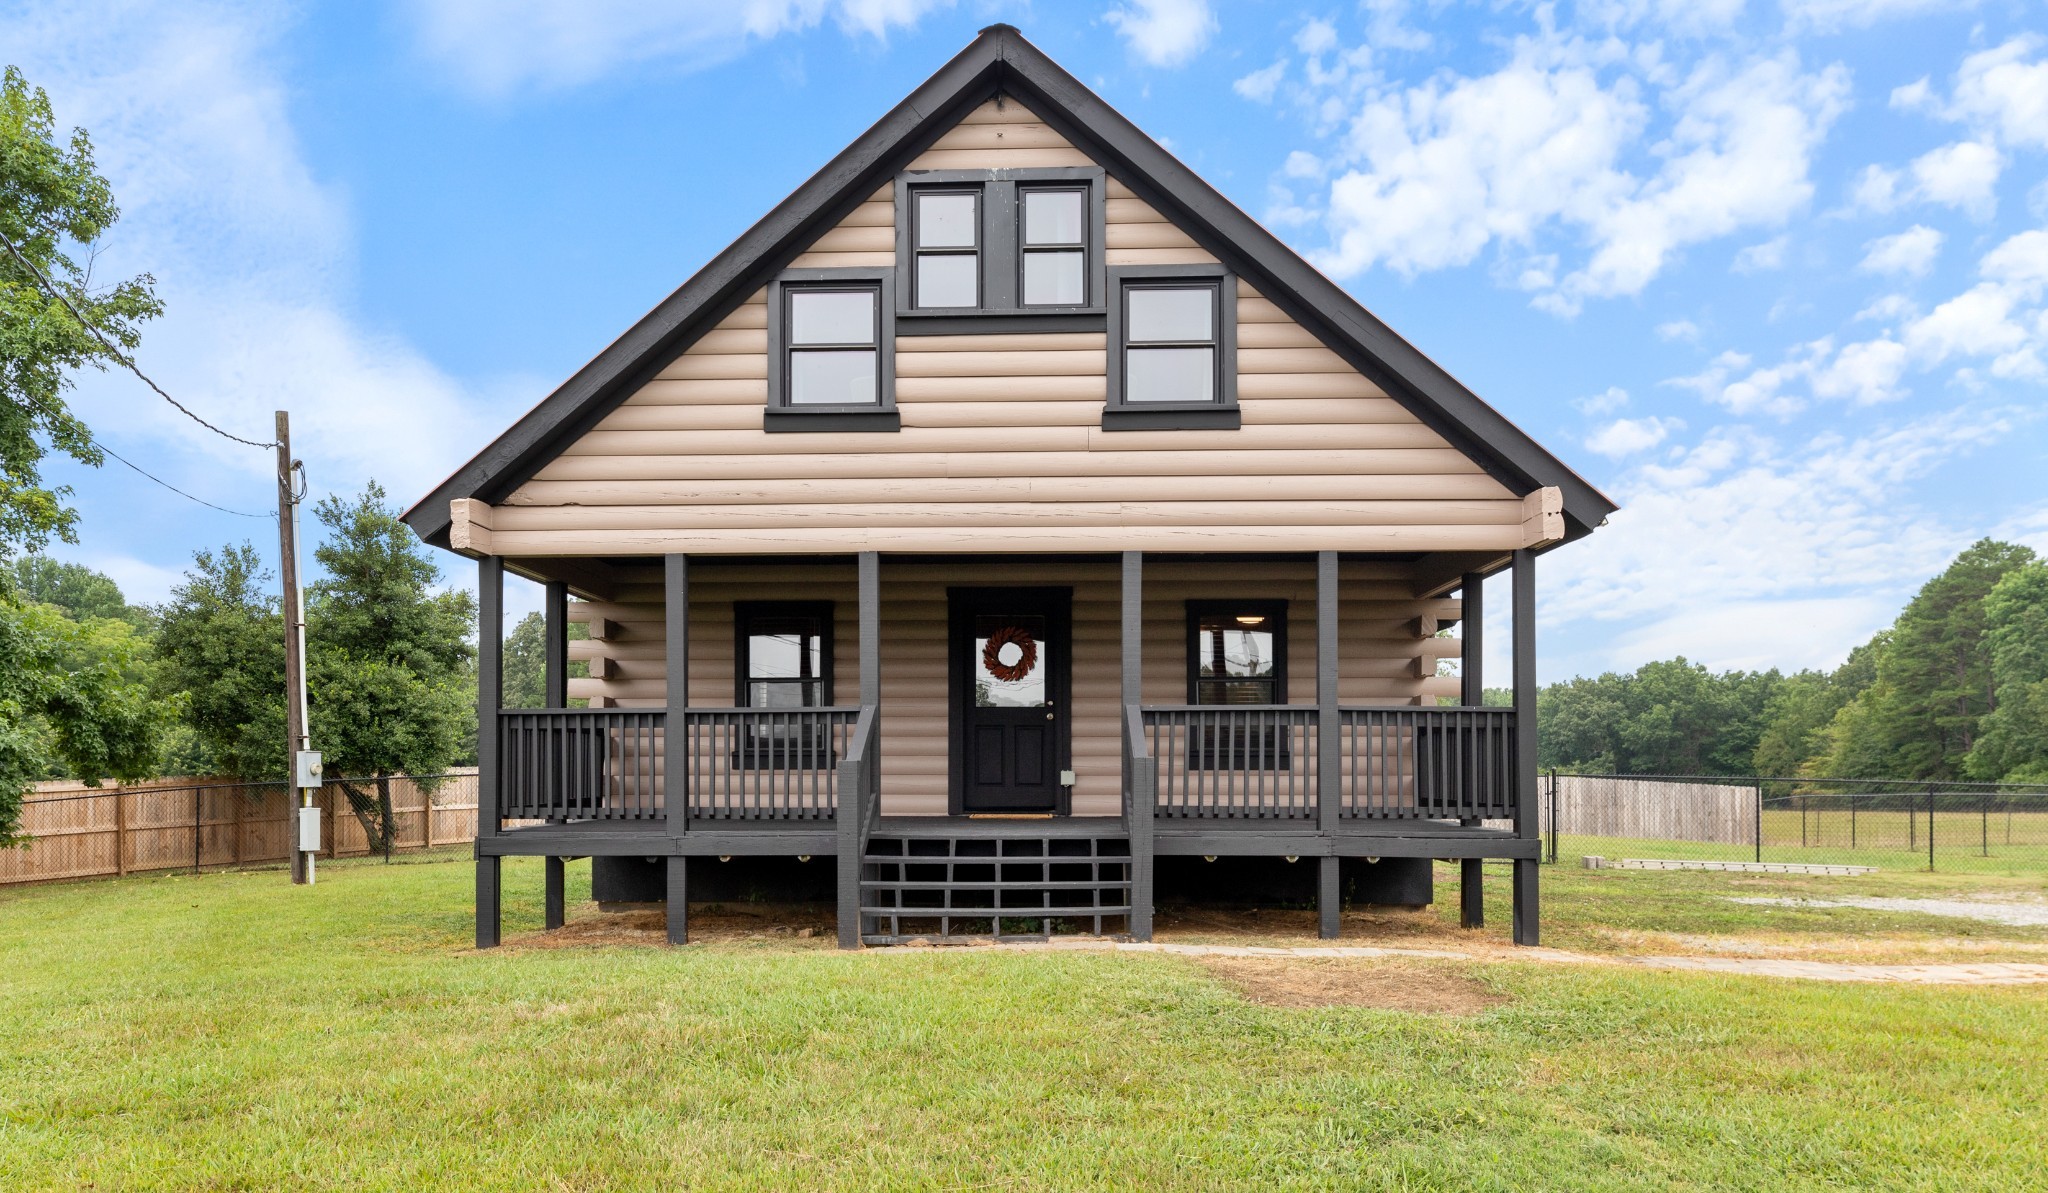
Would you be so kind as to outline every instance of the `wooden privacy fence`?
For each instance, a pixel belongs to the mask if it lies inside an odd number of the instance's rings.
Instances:
[[[1756,841],[1757,788],[1721,783],[1562,775],[1545,778],[1556,785],[1555,799],[1540,798],[1541,832],[1569,835],[1681,841],[1750,846]]]
[[[0,849],[0,885],[164,870],[280,863],[290,859],[293,793],[280,785],[187,780],[100,787],[47,785],[24,798],[21,832],[31,840],[24,848]],[[472,768],[454,771],[429,785],[406,777],[392,777],[393,850],[410,851],[471,842],[476,834],[476,771]],[[322,857],[366,856],[379,851],[352,810],[341,780],[330,780],[314,799],[322,811]],[[359,792],[376,799],[376,780],[349,780]]]

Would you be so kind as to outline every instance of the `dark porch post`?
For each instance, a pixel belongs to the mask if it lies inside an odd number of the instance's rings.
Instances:
[[[493,851],[499,830],[499,764],[498,751],[499,715],[502,694],[503,560],[498,556],[484,556],[478,560],[479,619],[478,676],[478,789],[475,845],[476,871],[476,944],[479,949],[494,947],[500,943],[501,923],[500,897],[501,857]]]
[[[545,639],[545,685],[544,706],[552,709],[567,708],[567,613],[568,595],[566,583],[550,580],[545,586],[544,611]]]
[[[687,833],[689,800],[688,778],[688,736],[685,718],[688,701],[688,578],[687,555],[671,553],[664,558],[666,669],[666,705],[663,756],[664,809],[671,842],[666,878],[667,938],[672,945],[688,942],[687,859],[682,855],[680,838]]]
[[[1318,829],[1325,837],[1337,831],[1341,800],[1339,687],[1339,559],[1336,551],[1317,552],[1317,654],[1316,693],[1318,710],[1317,779]],[[1340,859],[1332,854],[1319,857],[1318,891],[1319,935],[1325,940],[1339,937],[1341,904]]]
[[[1484,611],[1483,576],[1477,573],[1466,573],[1461,583],[1462,607],[1460,621],[1461,645],[1461,705],[1476,708],[1484,705],[1483,657],[1484,653]],[[1461,927],[1480,928],[1484,925],[1483,858],[1462,859],[1460,874]],[[1467,818],[1463,824],[1478,825],[1478,818]]]
[[[1152,940],[1154,911],[1154,824],[1156,793],[1153,783],[1142,773],[1125,775],[1122,780],[1131,793],[1129,844],[1131,858],[1128,926],[1132,937],[1140,942]],[[1124,733],[1133,732],[1129,711],[1142,706],[1143,552],[1126,550],[1121,557],[1121,698]],[[1132,765],[1126,750],[1126,765]]]
[[[544,707],[554,709],[567,708],[567,585],[560,581],[548,581],[544,588]],[[544,923],[547,930],[563,927],[566,912],[564,857],[547,857],[545,861],[544,896]]]
[[[863,839],[869,800],[879,800],[879,791],[865,790],[865,779],[849,787],[843,778],[839,789],[840,805],[837,811],[837,911],[838,947],[857,950],[861,943],[862,917],[860,912]],[[865,550],[857,555],[859,684],[858,702],[863,709],[879,706],[881,692],[879,659],[880,629],[879,552]],[[878,775],[878,767],[867,772]]]
[[[1522,548],[1513,553],[1513,583],[1514,719],[1516,735],[1515,796],[1515,829],[1517,837],[1531,842],[1537,838],[1537,753],[1535,599],[1535,553]],[[1538,860],[1517,858],[1513,863],[1512,935],[1516,944],[1533,946],[1539,943]]]

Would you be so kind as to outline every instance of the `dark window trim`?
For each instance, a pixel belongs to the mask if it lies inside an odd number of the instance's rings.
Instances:
[[[1199,636],[1201,619],[1206,616],[1248,614],[1262,615],[1271,619],[1274,629],[1274,704],[1288,704],[1288,601],[1284,599],[1193,599],[1186,601],[1186,658],[1187,704],[1199,704],[1200,663]]]
[[[750,707],[750,627],[757,618],[817,618],[821,628],[821,673],[819,677],[824,701],[819,707],[832,707],[835,702],[833,667],[835,646],[834,639],[835,604],[831,601],[736,601],[734,605],[735,661],[735,707]]]
[[[901,428],[895,401],[895,322],[891,316],[895,301],[896,269],[876,268],[786,269],[768,284],[767,404],[763,415],[765,432],[894,432]],[[851,285],[871,286],[877,291],[878,401],[872,405],[792,405],[788,402],[786,366],[788,326],[788,295],[791,290]]]
[[[1034,333],[1105,333],[1106,313],[1067,313],[1063,311],[1043,311],[1030,314],[980,314],[946,317],[925,313],[897,316],[894,327],[898,336],[1021,334]]]
[[[1107,172],[1098,166],[1006,169],[905,171],[895,178],[897,315],[921,320],[970,319],[996,316],[1041,319],[1066,315],[1105,314],[1109,286],[1105,261]],[[978,308],[921,309],[912,306],[915,262],[912,192],[923,189],[956,190],[980,186],[982,306]],[[1022,273],[1020,185],[1084,183],[1087,187],[1087,302],[1077,306],[1022,306]],[[1031,330],[1050,330],[1042,324],[1034,324]]]
[[[1222,264],[1187,264],[1183,265],[1120,266],[1108,268],[1109,302],[1106,321],[1107,339],[1107,398],[1101,426],[1105,430],[1238,429],[1243,421],[1237,398],[1237,286],[1235,273]],[[1125,402],[1126,287],[1153,282],[1179,282],[1213,280],[1217,290],[1216,329],[1217,358],[1216,401],[1200,403],[1129,403]]]
[[[905,233],[899,236],[899,253],[908,253],[906,267],[899,271],[899,286],[905,303],[917,310],[917,259],[921,256],[966,256],[974,259],[977,302],[973,306],[931,308],[937,311],[951,310],[977,312],[981,309],[988,287],[990,246],[985,208],[988,200],[986,189],[979,184],[945,185],[930,184],[917,187],[914,197],[929,195],[965,195],[973,199],[976,217],[972,246],[928,249],[919,246],[921,226],[921,204],[909,200],[902,208]]]

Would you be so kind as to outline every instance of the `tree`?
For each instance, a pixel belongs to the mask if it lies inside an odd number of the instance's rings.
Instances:
[[[1715,674],[1682,658],[1646,664],[1630,675],[1607,673],[1595,679],[1580,678],[1546,687],[1538,693],[1539,763],[1546,767],[1567,767],[1637,774],[1725,774],[1745,772],[1761,731],[1762,709],[1783,680],[1776,672]]]
[[[1969,773],[1978,779],[2048,783],[2048,564],[2034,561],[2008,572],[1984,598],[1985,633],[1993,693],[1993,706],[1981,721],[1981,734],[1967,760]]]
[[[108,576],[79,564],[58,561],[38,553],[15,559],[13,568],[16,590],[23,600],[57,606],[73,619],[82,622],[94,619],[117,619],[146,630],[153,627],[148,609],[128,604],[117,584]]]
[[[93,467],[103,460],[85,424],[71,413],[64,398],[74,370],[87,366],[102,368],[118,360],[114,347],[131,351],[139,341],[138,325],[161,311],[147,274],[104,287],[91,277],[92,247],[119,218],[109,184],[97,172],[88,136],[74,128],[67,144],[59,144],[49,99],[40,88],[31,88],[17,69],[9,66],[0,79],[0,236],[8,247],[0,247],[0,563],[19,550],[40,548],[52,538],[75,542],[76,512],[64,504],[69,490],[45,487],[39,469],[46,450],[55,449]],[[107,338],[105,343],[79,322],[80,315]]]
[[[157,614],[158,693],[165,697],[183,697],[182,717],[198,746],[190,758],[212,772],[249,781],[280,781],[287,773],[284,630],[278,597],[266,591],[273,576],[262,565],[252,545],[246,544],[195,553],[194,564]]]
[[[545,708],[546,632],[544,615],[539,612],[530,612],[518,622],[505,640],[503,666],[503,706],[510,708]],[[575,641],[587,639],[587,625],[571,621],[566,627],[567,640]],[[588,662],[573,659],[568,665],[568,678],[588,676]],[[570,707],[580,707],[588,704],[584,698],[571,698]]]
[[[374,779],[375,797],[350,781],[341,784],[366,832],[389,853],[394,829],[389,777],[404,773],[430,781],[459,758],[474,705],[473,648],[468,643],[475,617],[475,603],[465,591],[433,592],[441,574],[411,531],[386,504],[386,492],[373,481],[352,501],[331,495],[316,506],[316,516],[329,534],[314,556],[328,574],[308,590],[309,680],[312,728],[330,774]]]
[[[149,698],[144,647],[127,623],[102,618],[80,625],[53,606],[0,598],[0,848],[22,844],[18,831],[22,796],[33,782],[68,772],[93,786],[105,778],[139,779],[154,771],[163,721],[162,706]]]

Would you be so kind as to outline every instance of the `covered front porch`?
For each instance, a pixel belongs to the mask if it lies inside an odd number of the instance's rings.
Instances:
[[[1157,856],[1290,858],[1314,865],[1324,934],[1336,935],[1341,858],[1465,859],[1462,908],[1477,923],[1480,860],[1514,861],[1515,939],[1536,942],[1534,783],[1534,552],[1477,556],[1146,554],[987,557],[862,554],[804,559],[681,555],[619,560],[481,558],[479,946],[498,940],[498,859],[509,854],[662,859],[672,938],[684,939],[691,865],[735,857],[803,858],[835,870],[841,945],[903,938],[905,921],[1034,922],[1036,932],[1114,930],[1149,939]],[[546,585],[546,709],[501,708],[503,580],[508,569]],[[1512,572],[1515,703],[1485,708],[1481,673],[1484,573]],[[559,864],[550,866],[549,924],[560,922]],[[1438,660],[1463,655],[1460,674],[1438,676]],[[569,677],[571,657],[587,661],[589,676]]]

